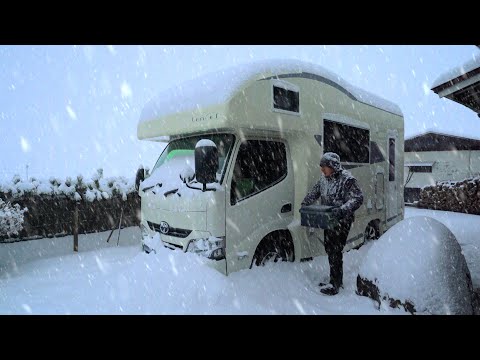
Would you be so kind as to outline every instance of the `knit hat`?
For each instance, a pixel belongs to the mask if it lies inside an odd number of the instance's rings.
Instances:
[[[322,157],[320,162],[320,166],[327,166],[333,169],[335,170],[333,171],[338,171],[342,169],[341,163],[340,162],[340,158],[338,154],[331,152],[326,152]]]

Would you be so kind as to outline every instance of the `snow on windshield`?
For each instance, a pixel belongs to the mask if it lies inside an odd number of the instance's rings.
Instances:
[[[178,189],[178,193],[183,197],[192,198],[202,191],[187,187],[182,178],[193,178],[195,173],[195,161],[193,151],[191,155],[184,153],[176,156],[164,162],[163,165],[155,169],[150,176],[143,181],[140,186],[140,190],[143,191],[155,190],[155,188],[161,189],[160,193],[163,194],[168,191]],[[219,183],[212,183],[207,187],[220,190],[221,188]],[[197,183],[192,183],[191,186],[201,189],[201,186]],[[217,173],[217,182],[221,174]]]
[[[193,151],[190,154],[186,153],[179,154],[167,160],[159,167],[155,168],[150,176],[142,182],[140,188],[143,192],[146,188],[161,184],[170,188],[179,187],[183,185],[183,182],[180,176],[191,169],[194,173],[195,169],[195,161]]]

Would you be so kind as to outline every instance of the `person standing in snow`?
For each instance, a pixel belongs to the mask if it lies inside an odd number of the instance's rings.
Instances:
[[[310,205],[321,197],[321,205],[334,206],[332,213],[338,220],[339,225],[332,229],[324,229],[324,246],[328,257],[330,269],[330,281],[328,284],[320,283],[322,293],[328,295],[334,295],[338,293],[340,287],[343,287],[343,249],[346,244],[347,237],[354,219],[354,212],[363,204],[363,194],[355,177],[341,166],[339,154],[328,152],[322,156],[320,163],[321,170],[324,175],[313,187],[303,200],[301,205]]]

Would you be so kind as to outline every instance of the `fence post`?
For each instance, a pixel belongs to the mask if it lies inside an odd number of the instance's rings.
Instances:
[[[77,201],[75,201],[74,218],[73,236],[74,240],[74,252],[78,252],[78,220],[79,216],[78,211],[78,205]]]

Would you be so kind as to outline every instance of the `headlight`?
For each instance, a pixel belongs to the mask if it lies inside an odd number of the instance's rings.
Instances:
[[[210,259],[216,260],[220,260],[225,258],[225,237],[215,237],[211,236],[207,238],[192,239],[189,243],[186,251],[196,253],[206,257]]]
[[[150,230],[147,226],[146,227],[144,223],[141,223],[140,225],[142,237],[149,236],[150,234]]]
[[[142,236],[142,250],[148,254],[148,253],[152,252],[157,253],[156,249],[162,246],[163,246],[163,242],[161,240],[160,234],[151,231],[151,229],[144,224],[142,222],[140,225]]]

